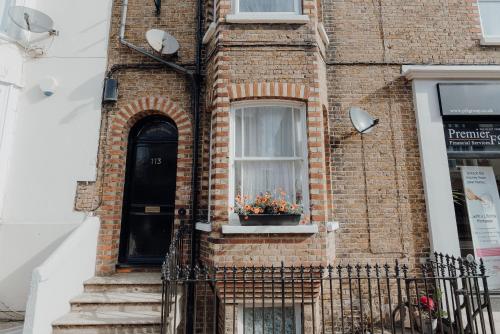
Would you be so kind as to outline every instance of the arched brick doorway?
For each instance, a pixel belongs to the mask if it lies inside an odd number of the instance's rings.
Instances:
[[[128,141],[131,129],[143,119],[152,115],[158,115],[166,117],[174,123],[178,131],[178,142],[175,195],[175,212],[181,208],[189,208],[192,168],[192,125],[190,115],[180,108],[176,104],[166,97],[146,97],[135,101],[123,107],[115,114],[110,117],[107,136],[103,152],[104,156],[102,190],[102,202],[98,212],[101,219],[101,225],[97,255],[97,266],[96,270],[98,274],[105,275],[113,273],[118,260],[125,185]],[[174,229],[179,223],[178,217],[174,218]]]

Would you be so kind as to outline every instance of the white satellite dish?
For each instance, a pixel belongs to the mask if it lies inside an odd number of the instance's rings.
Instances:
[[[22,6],[15,6],[10,8],[9,15],[12,20],[16,25],[25,30],[36,33],[44,33],[57,34],[57,31],[53,29],[54,23],[52,19],[47,15],[37,10],[30,8]]]
[[[152,29],[146,32],[146,38],[151,47],[158,52],[164,55],[171,55],[176,53],[179,49],[179,44],[177,40],[173,36],[166,32],[162,30],[156,29]]]
[[[362,134],[371,132],[374,126],[376,126],[380,121],[369,114],[369,113],[358,107],[350,107],[349,114],[352,124],[357,131]]]

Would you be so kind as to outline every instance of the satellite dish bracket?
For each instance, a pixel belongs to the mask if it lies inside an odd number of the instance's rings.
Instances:
[[[156,9],[156,15],[159,16],[161,11],[161,0],[154,0],[154,2]]]

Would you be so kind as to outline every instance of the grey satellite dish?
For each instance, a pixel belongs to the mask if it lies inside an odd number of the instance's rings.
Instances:
[[[352,124],[356,130],[358,132],[362,134],[371,132],[374,126],[376,126],[380,121],[369,114],[369,113],[358,107],[350,107],[349,114]]]
[[[152,29],[146,32],[146,38],[151,47],[158,52],[164,55],[171,55],[176,53],[179,49],[179,44],[177,40],[173,36],[166,32],[162,30],[156,29]]]
[[[52,19],[47,15],[37,10],[30,8],[22,6],[15,6],[10,8],[9,15],[12,20],[16,25],[25,30],[36,33],[44,33],[57,34],[57,31],[53,29],[54,23]]]

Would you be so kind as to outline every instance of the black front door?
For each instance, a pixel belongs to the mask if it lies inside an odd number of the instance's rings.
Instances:
[[[140,121],[132,128],[129,136],[124,201],[122,217],[119,264],[138,265],[160,265],[170,244],[174,222],[178,133],[176,126],[167,118],[159,116],[149,116]]]

